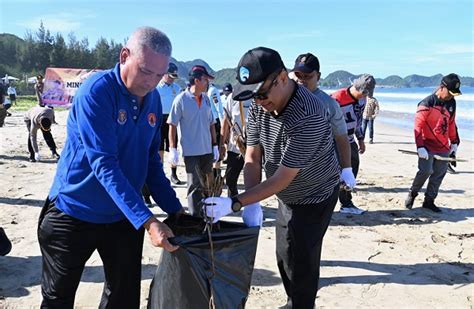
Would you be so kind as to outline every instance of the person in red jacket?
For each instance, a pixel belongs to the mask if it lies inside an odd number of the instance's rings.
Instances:
[[[417,111],[415,117],[415,127],[414,129],[416,145],[419,158],[418,163],[418,171],[414,179],[405,202],[406,208],[411,209],[418,193],[423,186],[427,179],[429,179],[422,207],[437,212],[442,212],[434,203],[435,198],[437,197],[439,188],[446,173],[448,168],[448,162],[436,159],[432,156],[437,155],[444,157],[455,157],[460,140],[455,120],[456,110],[456,102],[454,97],[461,94],[460,87],[460,80],[457,74],[452,73],[443,77],[439,86],[435,92],[421,101],[418,105]]]

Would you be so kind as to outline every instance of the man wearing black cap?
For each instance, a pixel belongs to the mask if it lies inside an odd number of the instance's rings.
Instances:
[[[57,148],[53,137],[51,133],[51,125],[55,122],[54,109],[47,107],[34,106],[24,114],[24,119],[28,132],[28,150],[30,154],[29,161],[32,162],[36,162],[41,160],[39,149],[37,142],[37,133],[39,129],[41,131],[46,142],[51,151],[53,158],[58,159],[61,157],[57,152]]]
[[[441,212],[440,208],[435,205],[434,201],[438,194],[438,190],[447,171],[448,165],[447,161],[434,159],[434,155],[455,158],[458,146],[460,141],[455,120],[456,110],[456,105],[455,96],[461,95],[460,86],[461,85],[459,77],[456,74],[452,73],[443,77],[439,86],[435,92],[421,101],[418,105],[417,112],[415,116],[415,127],[414,129],[416,145],[419,158],[418,163],[418,171],[414,179],[405,202],[406,208],[411,209],[418,193],[423,186],[427,179],[429,179],[422,207],[430,210],[434,212]]]
[[[357,177],[360,162],[359,155],[365,153],[365,147],[364,138],[362,130],[362,118],[367,96],[372,98],[376,82],[373,76],[369,74],[363,74],[356,79],[350,87],[338,90],[330,95],[339,103],[344,116],[347,128],[347,133],[351,149],[351,164],[353,175]],[[339,196],[339,200],[341,204],[340,212],[349,214],[362,215],[365,211],[355,206],[352,201],[352,195],[350,190],[341,190]]]
[[[351,149],[348,139],[346,122],[339,104],[334,99],[319,88],[318,85],[321,75],[320,70],[320,64],[318,58],[310,53],[298,55],[295,61],[295,65],[292,71],[293,72],[295,81],[309,90],[323,102],[328,110],[331,127],[335,140],[341,167],[341,180],[347,187],[352,189],[355,185],[355,180],[351,166]]]
[[[211,103],[206,93],[210,80],[215,79],[207,71],[205,67],[196,64],[189,72],[189,79],[190,87],[183,91],[174,99],[168,119],[171,160],[170,163],[177,165],[179,158],[176,141],[174,139],[178,124],[180,132],[179,137],[182,149],[187,176],[187,190],[188,208],[191,215],[196,216],[201,216],[200,209],[201,211],[200,201],[203,195],[203,189],[200,182],[200,175],[207,175],[212,178],[212,164],[219,159],[219,154],[218,145],[216,140],[215,119],[211,110]]]
[[[339,187],[339,164],[334,150],[333,137],[328,121],[326,108],[321,101],[308,90],[290,79],[278,52],[264,47],[259,47],[246,52],[237,66],[237,84],[234,88],[234,100],[244,100],[253,98],[254,102],[249,109],[247,128],[247,147],[245,159],[244,175],[246,191],[231,198],[205,198],[206,214],[215,222],[223,216],[238,211],[244,206],[243,217],[251,218],[257,224],[261,212],[259,201],[276,194],[279,204],[276,225],[276,247],[278,267],[288,297],[287,308],[313,308],[318,287],[322,242],[336,204]],[[266,180],[262,181],[261,173],[262,165],[266,174]]]
[[[164,75],[157,87],[158,91],[159,91],[163,109],[163,121],[161,133],[162,133],[162,141],[160,147],[160,155],[164,163],[164,151],[169,152],[169,148],[170,144],[169,139],[169,126],[167,122],[168,117],[170,112],[173,101],[177,95],[181,92],[181,89],[174,81],[179,78],[178,73],[178,68],[175,64],[170,62],[168,69],[168,73]],[[176,165],[171,165],[171,181],[175,184],[182,184],[177,175],[177,169]],[[177,136],[173,139],[177,142]]]

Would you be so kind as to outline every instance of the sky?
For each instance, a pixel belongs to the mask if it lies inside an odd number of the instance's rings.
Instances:
[[[133,30],[141,26],[153,26],[167,33],[173,45],[173,57],[180,61],[203,59],[216,71],[225,68],[235,68],[241,57],[247,50],[260,46],[272,48],[278,51],[287,67],[292,68],[298,54],[311,52],[320,59],[322,77],[336,70],[345,70],[355,74],[370,73],[379,78],[395,75],[403,77],[412,74],[429,76],[454,72],[462,76],[474,76],[474,55],[473,0],[432,1],[424,0],[358,0],[354,1],[330,0],[299,1],[245,0],[220,1],[202,0],[185,1],[135,0],[79,0],[73,1],[41,0],[0,0],[0,33],[10,33],[24,38],[27,31],[36,32],[41,22],[53,34],[62,33],[66,38],[71,31],[80,39],[87,38],[92,48],[100,37],[123,43]]]

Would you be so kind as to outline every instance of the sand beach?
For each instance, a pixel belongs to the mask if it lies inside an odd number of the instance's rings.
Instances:
[[[469,162],[458,163],[457,174],[447,174],[440,189],[437,205],[441,207],[442,213],[437,214],[420,208],[423,196],[418,197],[412,210],[405,209],[403,203],[417,168],[417,157],[400,153],[398,149],[416,150],[411,130],[386,125],[376,121],[375,144],[367,144],[367,152],[361,156],[361,165],[354,203],[368,212],[361,216],[341,214],[337,205],[323,248],[320,287],[317,300],[317,308],[473,308],[474,301],[474,143],[462,139],[457,156]],[[27,134],[22,112],[14,112],[0,132],[0,222],[13,244],[11,252],[0,259],[0,308],[38,308],[40,303],[41,256],[36,234],[38,215],[55,173],[56,165],[40,133],[38,138],[40,151],[45,160],[38,163],[28,163]],[[276,199],[273,197],[263,201],[265,221],[260,233],[254,272],[249,296],[246,308],[277,308],[285,303],[286,297],[278,272],[275,255],[275,231]],[[98,308],[104,279],[100,258],[95,252],[86,265],[76,297],[76,308]],[[146,235],[142,262],[141,307],[146,308],[149,286],[161,254],[161,249],[152,247]],[[58,110],[52,132],[60,151],[64,147],[67,111]],[[186,185],[174,186],[184,206]],[[181,179],[185,179],[184,166],[181,160],[178,172]],[[165,216],[157,206],[151,209],[162,220]],[[167,162],[164,168],[169,175],[169,167]],[[241,220],[237,215],[228,220]]]

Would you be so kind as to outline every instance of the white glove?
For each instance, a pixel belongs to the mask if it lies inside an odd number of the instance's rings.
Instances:
[[[457,151],[458,145],[456,144],[451,144],[450,153],[450,155],[453,154],[455,155]]]
[[[219,159],[220,155],[219,150],[217,145],[215,146],[213,146],[213,158],[214,162],[217,162]]]
[[[263,218],[263,214],[262,209],[260,203],[254,203],[243,207],[242,218],[245,224],[249,227],[259,226],[260,227],[262,226]]]
[[[177,149],[178,148],[170,148],[170,152],[171,158],[169,159],[169,163],[174,166],[176,166],[178,164],[179,160],[179,153]]]
[[[34,156],[36,161],[40,161],[41,159],[41,157],[39,153],[35,153],[35,155]]]
[[[212,219],[212,223],[216,223],[219,219],[233,212],[232,207],[232,202],[231,198],[219,197],[209,197],[203,200],[205,210],[205,214],[208,218]]]
[[[427,150],[425,149],[427,148],[421,147],[417,149],[418,154],[419,158],[427,160],[429,159],[429,155]]]
[[[353,171],[351,167],[347,167],[342,169],[340,177],[342,182],[344,182],[346,186],[352,189],[355,187],[356,183],[355,177],[354,176]]]

